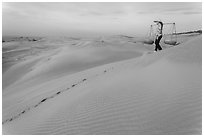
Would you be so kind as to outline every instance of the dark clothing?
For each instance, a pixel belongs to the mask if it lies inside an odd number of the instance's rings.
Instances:
[[[160,41],[162,37],[163,23],[160,21],[155,21],[153,22],[157,23],[157,29],[155,43],[155,51],[159,50],[163,50],[162,49],[159,43],[160,43]]]
[[[160,41],[162,37],[162,35],[161,35],[157,37],[155,41],[155,51],[157,51],[157,49],[159,50],[163,50],[162,49],[159,43],[160,43]]]

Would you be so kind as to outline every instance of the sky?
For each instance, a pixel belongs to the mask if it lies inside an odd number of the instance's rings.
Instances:
[[[91,2],[81,3],[61,2],[57,3],[51,2],[38,2],[25,2],[21,3],[21,2],[16,3],[10,2],[4,2],[2,5],[2,30],[3,36],[10,36],[8,35],[17,36],[15,35],[22,36],[82,36],[111,35],[130,35],[134,36],[141,35],[139,36],[146,35],[150,27],[154,20],[160,20],[165,23],[169,23],[176,22],[176,27],[178,32],[202,29],[202,3],[196,2],[180,2],[182,3],[174,2],[165,3],[157,2],[152,3],[148,2],[141,3],[137,2],[131,3],[118,2],[96,3]],[[164,29],[170,31],[171,24]]]

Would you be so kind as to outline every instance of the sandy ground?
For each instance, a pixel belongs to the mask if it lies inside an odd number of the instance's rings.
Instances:
[[[140,38],[121,36],[116,36],[100,38],[68,38],[64,37],[58,38],[43,38],[36,41],[27,41],[3,42],[3,91],[2,96],[3,102],[3,111],[2,115],[3,127],[3,134],[202,134],[202,88],[201,84],[202,78],[202,35],[182,35],[178,37],[179,45],[175,46],[166,45],[162,42],[163,50],[156,53],[150,52],[155,48],[151,45],[147,45],[142,43]]]

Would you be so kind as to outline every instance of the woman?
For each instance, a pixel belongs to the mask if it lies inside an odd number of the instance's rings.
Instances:
[[[157,25],[157,29],[155,43],[155,52],[158,50],[162,50],[162,49],[159,43],[160,43],[160,41],[162,37],[163,23],[160,21],[154,21]]]

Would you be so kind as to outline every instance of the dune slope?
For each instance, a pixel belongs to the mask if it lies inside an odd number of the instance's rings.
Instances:
[[[124,61],[107,64],[62,77],[53,80],[28,89],[27,94],[23,93],[16,96],[5,97],[3,104],[3,134],[201,134],[202,130],[202,87],[201,83],[202,79],[202,36],[199,36],[178,46],[161,51],[155,54],[149,54],[147,53],[140,57]],[[16,91],[11,87],[10,92]]]

